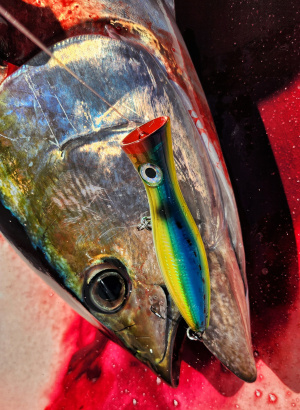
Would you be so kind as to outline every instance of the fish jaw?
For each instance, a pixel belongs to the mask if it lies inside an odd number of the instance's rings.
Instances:
[[[90,283],[88,278],[83,288],[85,295],[85,304],[87,309],[101,324],[100,331],[103,326],[109,331],[111,339],[127,349],[142,362],[148,366],[158,375],[169,384],[174,387],[178,386],[180,367],[180,350],[185,332],[183,327],[180,324],[182,320],[177,308],[164,286],[148,283],[143,283],[139,280],[134,280],[129,274],[130,288],[128,298],[124,306],[118,311],[113,312],[109,314],[98,311],[89,302],[88,295]],[[106,262],[103,266],[108,267]]]
[[[138,327],[134,333],[131,328],[126,338],[126,345],[127,349],[131,350],[135,357],[145,364],[156,374],[160,377],[167,383],[173,387],[177,387],[179,382],[181,359],[181,354],[183,346],[183,341],[186,334],[185,327],[182,322],[182,319],[175,305],[169,296],[167,296],[168,302],[167,314],[165,318],[160,317],[156,317],[156,320],[165,322],[163,336],[162,333],[157,331],[157,327],[153,326],[148,331],[149,339],[143,339],[144,341],[143,349],[137,349],[133,352],[132,349],[138,339],[139,335],[144,336],[145,334],[145,321],[143,317],[138,330]],[[158,355],[155,351],[148,347],[148,343],[154,346],[162,346],[163,355]],[[120,338],[120,333],[118,333],[118,337]]]

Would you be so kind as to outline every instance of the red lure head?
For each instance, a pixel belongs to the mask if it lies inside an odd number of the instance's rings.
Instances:
[[[121,147],[125,153],[129,155],[150,154],[150,151],[154,149],[155,145],[159,142],[156,137],[161,135],[165,127],[165,125],[170,126],[170,119],[166,116],[162,116],[148,122],[139,127],[138,127],[124,138],[121,144]]]

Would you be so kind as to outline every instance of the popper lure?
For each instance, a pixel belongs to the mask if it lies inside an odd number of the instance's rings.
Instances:
[[[167,288],[185,321],[194,332],[202,332],[208,327],[210,306],[210,279],[207,258],[202,239],[196,224],[189,210],[181,192],[176,174],[172,148],[170,120],[168,117],[161,117],[153,120],[132,131],[123,141],[121,146],[138,172],[145,186],[149,202],[154,242],[157,257]]]

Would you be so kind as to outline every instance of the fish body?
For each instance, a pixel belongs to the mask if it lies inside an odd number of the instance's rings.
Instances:
[[[209,270],[204,246],[200,233],[181,193],[176,174],[173,156],[171,135],[170,120],[166,117],[161,117],[141,126],[128,135],[122,142],[122,149],[126,152],[139,174],[145,186],[149,202],[154,242],[159,265],[163,275],[164,280],[172,298],[189,327],[195,332],[203,332],[209,324],[210,285]]]
[[[246,381],[253,381],[257,375],[252,353],[244,254],[238,217],[231,187],[206,101],[169,7],[160,1],[115,3],[102,0],[83,3],[80,12],[87,23],[68,33],[69,38],[50,48],[58,60],[43,53],[36,55],[0,85],[0,227],[2,232],[42,277],[78,312],[107,335],[122,345],[174,386],[178,383],[179,371],[178,351],[182,341],[181,315],[167,289],[158,263],[151,232],[136,230],[142,216],[149,215],[149,207],[144,185],[120,146],[123,139],[138,125],[161,116],[170,116],[173,132],[173,150],[176,172],[180,189],[203,240],[209,268],[211,296],[209,325],[203,336],[203,342],[230,370]],[[62,62],[114,107],[132,121],[127,121],[67,72],[58,61]],[[87,16],[99,15],[98,26],[92,30]]]

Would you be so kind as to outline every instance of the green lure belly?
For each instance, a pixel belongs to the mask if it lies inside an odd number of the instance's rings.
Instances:
[[[187,206],[180,189],[176,174],[173,156],[171,134],[170,121],[168,117],[160,117],[143,125],[132,132],[123,140],[122,147],[132,162],[139,174],[145,186],[149,202],[154,242],[158,261],[168,290],[188,326],[195,332],[202,332],[209,326],[210,300],[210,279],[207,258],[203,242],[196,224]]]

